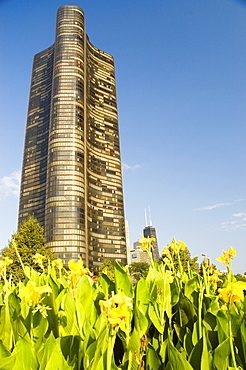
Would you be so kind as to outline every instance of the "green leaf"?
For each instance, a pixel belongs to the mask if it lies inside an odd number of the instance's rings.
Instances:
[[[217,348],[214,351],[214,363],[215,365],[217,370],[227,370],[228,368],[228,357],[230,353],[230,341],[228,337],[226,340],[219,344]]]
[[[13,370],[24,370],[28,369],[37,370],[39,367],[36,355],[33,348],[31,344],[24,339],[20,337],[16,344],[16,345],[13,351],[13,356],[15,355],[16,356],[16,360],[14,365]]]
[[[0,341],[0,359],[7,357],[8,357],[11,355],[11,351],[10,353],[3,344],[1,340]]]
[[[161,325],[161,323],[159,317],[157,316],[155,308],[153,304],[152,303],[149,305],[148,314],[150,318],[150,319],[155,327],[159,332],[159,333],[163,334],[164,330],[164,325]]]
[[[126,296],[131,298],[133,297],[133,293],[132,284],[130,277],[124,269],[120,266],[118,262],[116,263],[115,264],[115,284],[116,294],[117,292],[122,290]]]
[[[13,370],[16,359],[16,355],[14,355],[12,354],[11,356],[3,358],[2,360],[1,358],[0,366],[0,370]],[[21,368],[23,369],[18,369],[21,370],[25,370],[25,368]]]
[[[149,343],[147,347],[146,358],[146,370],[151,370],[155,369],[156,370],[160,369],[161,365],[161,362],[156,352],[156,351],[150,343]]]
[[[43,351],[42,356],[39,361],[40,363],[40,369],[38,370],[44,370],[46,367],[51,357],[54,350],[56,349],[57,343],[53,333],[51,332],[46,342],[45,342]]]
[[[196,276],[191,279],[190,279],[186,282],[185,287],[184,293],[187,298],[190,298],[191,295],[194,290],[198,290],[198,283],[197,278]]]
[[[173,345],[171,340],[169,338],[168,347],[168,353],[169,361],[173,369],[174,370],[193,370],[193,369],[189,363],[181,354]]]

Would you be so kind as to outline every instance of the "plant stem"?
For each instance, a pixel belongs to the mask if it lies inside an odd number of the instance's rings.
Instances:
[[[238,369],[236,362],[234,349],[233,340],[232,326],[231,321],[231,315],[229,318],[229,336],[230,342],[231,354],[232,358],[233,366],[236,370]]]

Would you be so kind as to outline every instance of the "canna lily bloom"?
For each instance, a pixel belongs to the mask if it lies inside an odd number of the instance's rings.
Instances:
[[[78,261],[79,262],[74,262],[74,260],[69,260],[68,265],[69,268],[72,274],[78,276],[82,276],[90,273],[89,269],[84,267],[83,262],[82,260]]]
[[[163,260],[163,262],[167,265],[169,269],[172,269],[173,267],[173,263],[171,261],[168,257],[165,257]]]
[[[112,301],[113,305],[116,305],[121,308],[126,306],[132,309],[132,299],[124,295],[123,292],[119,292],[118,294],[112,295],[111,299],[111,303]]]
[[[223,263],[227,268],[230,262],[233,258],[235,255],[236,257],[236,250],[234,249],[230,246],[228,250],[229,251],[224,251],[223,249],[223,255],[220,257],[215,259],[222,263]]]
[[[168,247],[165,247],[162,251],[162,255],[168,256],[169,258],[170,255],[170,251]]]
[[[59,258],[52,261],[52,266],[55,267],[57,267],[60,271],[63,267],[63,264],[62,259]]]
[[[224,281],[220,279],[219,276],[220,275],[222,274],[217,270],[214,270],[212,275],[209,276],[208,279],[210,282],[215,283],[221,282]]]
[[[51,287],[50,287],[47,285],[39,287],[36,287],[34,283],[35,282],[29,281],[26,286],[23,286],[20,288],[19,295],[17,295],[27,303],[31,305],[36,305],[40,302],[41,298],[41,295],[44,293],[51,293],[52,291]]]
[[[130,310],[132,309],[132,299],[124,295],[122,291],[117,294],[113,295],[110,299],[105,301],[101,300],[99,302],[100,307],[102,312],[106,313],[109,324],[113,327],[116,327],[117,331],[121,324],[126,324],[130,314]]]
[[[37,253],[32,257],[34,261],[34,263],[35,263],[39,265],[39,267],[43,268],[43,260],[47,258],[46,257],[38,253]]]
[[[127,322],[127,319],[129,315],[129,313],[127,309],[123,309],[119,307],[113,307],[108,314],[108,320],[109,324],[113,327],[119,326],[122,322],[125,323]]]
[[[6,267],[10,265],[12,262],[13,264],[13,260],[7,257],[3,257],[2,261],[1,259],[0,262],[0,277],[4,275],[5,275],[6,271]]]
[[[186,248],[186,244],[183,242],[179,240],[178,241],[177,243],[176,240],[177,239],[173,239],[169,246],[169,249],[176,254],[178,254],[180,250],[184,250]]]
[[[168,283],[172,283],[174,279],[174,276],[172,275],[172,271],[167,270],[164,275],[164,281]]]
[[[218,293],[225,303],[229,303],[229,304],[233,305],[235,301],[239,300],[244,301],[244,291],[246,291],[246,283],[241,281],[238,281],[236,282],[227,283],[229,284],[224,288],[218,289]]]
[[[141,249],[143,250],[147,250],[145,251],[150,252],[152,248],[152,242],[154,242],[157,240],[154,238],[146,238],[142,237],[144,238],[138,240],[139,243],[141,243]]]

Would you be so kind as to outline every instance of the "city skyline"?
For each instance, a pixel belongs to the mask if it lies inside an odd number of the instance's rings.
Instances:
[[[123,196],[116,91],[114,60],[112,56],[92,45],[86,32],[84,11],[78,6],[66,5],[57,9],[55,43],[34,56],[25,138],[18,223],[20,224],[32,214],[44,229],[45,245],[49,246],[50,250],[67,265],[71,258],[78,260],[82,258],[85,265],[95,272],[106,258],[127,264]]]
[[[233,263],[234,271],[242,273],[246,270],[244,262],[246,245],[245,150],[246,47],[245,43],[246,25],[246,8],[243,2],[234,0],[209,0],[198,2],[194,0],[141,2],[137,1],[114,2],[94,1],[65,2],[80,6],[86,14],[88,32],[91,42],[114,56],[116,67],[117,95],[119,114],[126,219],[129,223],[131,243],[139,238],[144,224],[144,208],[150,206],[152,217],[157,233],[160,250],[175,237],[186,243],[193,257],[206,253],[219,269],[223,269],[223,265],[215,261],[231,244],[238,254]],[[1,211],[1,243],[4,247],[17,227],[18,191],[18,180],[20,170],[32,58],[34,54],[52,44],[54,32],[54,15],[58,7],[65,4],[58,0],[51,2],[46,0],[34,2],[30,8],[28,1],[6,0],[0,3],[1,37],[1,120],[2,124],[0,141],[1,165],[0,171]]]

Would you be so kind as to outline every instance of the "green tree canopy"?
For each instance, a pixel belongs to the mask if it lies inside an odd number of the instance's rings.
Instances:
[[[149,270],[150,265],[148,263],[144,262],[134,262],[129,265],[129,270],[130,274],[132,277],[134,282],[138,282],[139,281],[141,277],[146,278],[147,275]]]
[[[99,268],[99,276],[103,274],[107,275],[108,277],[111,281],[115,281],[115,275],[114,262],[110,260],[104,260],[100,267]]]
[[[191,258],[191,254],[188,248],[186,246],[184,249],[179,251],[180,260],[182,265],[185,272],[188,272],[188,265],[191,270],[199,272],[199,267],[197,261],[198,261],[198,257]],[[174,265],[174,268],[177,269],[178,267],[178,258],[174,251],[170,250],[170,251]],[[160,259],[162,260],[166,257],[164,256]]]
[[[48,264],[48,260],[53,260],[55,257],[49,250],[47,246],[44,246],[44,234],[43,229],[38,222],[33,216],[29,216],[26,220],[21,223],[19,227],[17,232],[13,234],[10,242],[8,247],[5,247],[2,252],[2,257],[8,257],[13,260],[13,263],[8,267],[7,272],[7,277],[12,276],[13,281],[23,280],[25,277],[20,261],[15,249],[13,241],[15,241],[15,245],[18,251],[22,261],[25,266],[31,266],[36,270],[40,271],[40,267],[36,264],[34,262],[32,257],[37,253],[38,253],[46,257],[44,261],[44,266]]]

